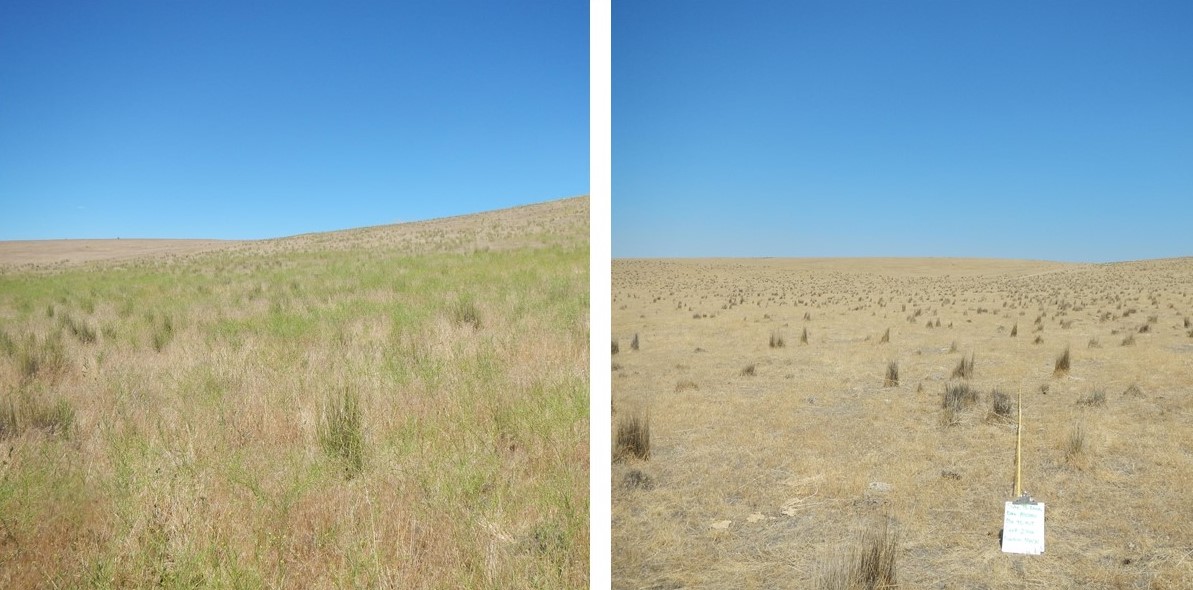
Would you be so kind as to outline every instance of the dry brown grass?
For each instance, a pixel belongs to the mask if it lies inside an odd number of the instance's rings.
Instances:
[[[1020,261],[719,259],[613,261],[613,334],[650,334],[650,347],[617,361],[624,367],[612,380],[614,404],[648,403],[656,409],[651,422],[650,490],[623,484],[636,464],[613,464],[613,588],[812,588],[837,556],[848,556],[874,520],[888,517],[898,533],[897,581],[900,588],[1184,588],[1193,577],[1193,520],[1173,507],[1193,505],[1193,399],[1186,392],[1193,379],[1193,350],[1182,321],[1193,307],[1193,259],[1095,265],[1074,265]],[[1023,392],[1024,487],[1048,505],[1047,553],[1032,557],[1003,555],[999,542],[1004,502],[1013,495],[1015,420],[988,417],[1012,414],[1017,393]],[[948,383],[968,382],[981,403],[957,413],[955,425],[942,427],[941,395]],[[809,313],[815,345],[769,348],[765,334],[777,326],[798,324]],[[1053,378],[1057,355],[1067,342],[1117,342],[1130,332],[1136,345],[1082,349],[1065,378]],[[1018,322],[1031,327],[1036,318],[1056,348],[1032,345],[1032,338],[1006,336]],[[887,389],[876,377],[891,359],[898,359],[901,382],[923,388]],[[950,381],[960,351],[983,359],[969,380]],[[1076,403],[1093,391],[1124,392],[1133,384],[1146,395],[1106,395],[1106,407]],[[896,321],[903,326],[889,344],[875,346],[875,338]],[[1068,452],[1075,424],[1081,424],[1079,453]],[[1141,317],[1159,316],[1146,334],[1137,333]],[[701,384],[699,390],[676,390],[680,378]],[[737,371],[754,363],[757,375],[743,379]]]
[[[528,588],[588,586],[588,230],[585,198],[543,207],[561,215],[557,224],[534,208],[485,216],[422,224],[247,245],[188,256],[0,272],[0,588]],[[528,228],[498,244],[506,229]],[[442,235],[426,234],[430,228],[451,228]]]

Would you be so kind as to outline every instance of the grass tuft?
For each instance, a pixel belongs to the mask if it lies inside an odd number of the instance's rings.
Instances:
[[[889,343],[890,339],[890,328],[888,327],[885,331],[879,342],[881,344]]]
[[[996,389],[992,391],[992,407],[991,411],[993,416],[1000,419],[1011,419],[1014,405],[1009,395]]]
[[[1126,389],[1122,394],[1126,397],[1145,397],[1141,389],[1137,384],[1134,383],[1129,386]]]
[[[898,587],[897,574],[898,535],[889,524],[888,519],[883,519],[882,524],[864,531],[858,545],[848,554],[843,554],[829,564],[820,574],[817,587],[823,590],[868,590],[893,589]]]
[[[1010,333],[1011,338],[1012,337],[1016,337],[1018,332],[1018,328],[1017,323],[1015,323]]]
[[[1089,394],[1078,399],[1077,401],[1077,405],[1090,407],[1105,407],[1107,402],[1104,390],[1098,389],[1093,391]]]
[[[958,365],[954,370],[952,374],[952,378],[970,379],[973,377],[974,365],[974,356],[972,352],[971,355],[967,358],[963,356]]]
[[[459,326],[470,326],[475,330],[481,329],[482,325],[480,310],[472,299],[468,298],[462,298],[453,304],[450,311],[452,321]]]
[[[808,344],[808,332],[806,326],[802,331],[800,342],[801,344],[806,345]]]
[[[351,388],[345,388],[337,395],[332,395],[326,401],[318,433],[321,446],[329,456],[340,462],[347,479],[351,479],[362,472],[364,465],[364,445],[362,415],[358,396]]]
[[[1069,373],[1071,365],[1071,359],[1070,350],[1067,346],[1064,352],[1055,360],[1053,377],[1060,377]]]
[[[897,387],[899,384],[899,369],[897,361],[890,361],[888,364],[884,381],[884,387]]]
[[[756,363],[752,363],[742,369],[739,373],[740,376],[749,376],[751,377],[756,375]]]
[[[75,421],[75,411],[72,405],[65,399],[60,398],[51,402],[28,390],[22,390],[21,394],[9,400],[0,410],[0,440],[12,438],[30,430],[40,430],[49,435],[69,436],[71,428]]]
[[[611,355],[615,355],[619,353],[619,342],[616,340],[612,340],[611,345]]]
[[[639,351],[639,336],[636,332],[631,342],[631,351]]]
[[[21,344],[17,347],[16,356],[22,383],[28,383],[40,378],[53,381],[62,375],[70,364],[60,332],[53,332],[44,339],[40,339],[30,333]]]
[[[782,335],[777,330],[772,332],[770,336],[769,347],[772,348],[781,348],[785,346],[785,341]]]
[[[636,411],[620,415],[617,424],[613,457],[614,462],[620,462],[632,457],[644,460],[649,460],[651,454],[650,443],[650,418],[648,412]]]

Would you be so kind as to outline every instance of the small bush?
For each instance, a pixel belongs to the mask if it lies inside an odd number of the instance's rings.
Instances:
[[[337,395],[333,395],[328,398],[323,409],[323,416],[319,428],[319,440],[325,452],[334,459],[340,462],[348,479],[355,477],[364,469],[364,446],[362,413],[358,397],[352,389],[346,388]]]
[[[1071,361],[1070,349],[1067,347],[1061,355],[1055,360],[1053,377],[1058,377],[1066,375],[1070,371]]]
[[[972,378],[974,369],[974,356],[972,352],[968,360],[963,356],[958,365],[954,370],[952,374],[952,378],[957,378],[968,379]]]
[[[884,379],[884,387],[897,387],[899,383],[899,368],[896,361],[890,361],[887,366],[886,375]]]
[[[631,457],[649,461],[651,453],[650,446],[650,418],[647,412],[638,411],[620,415],[617,423],[613,461],[623,461]]]
[[[770,336],[769,347],[772,348],[781,348],[785,346],[785,341],[782,335],[777,331],[773,331]]]

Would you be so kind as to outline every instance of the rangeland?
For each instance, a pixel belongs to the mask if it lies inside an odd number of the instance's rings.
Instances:
[[[1193,258],[1103,264],[1068,264],[1030,261],[939,259],[750,259],[614,260],[612,270],[613,574],[614,588],[1000,588],[1189,588],[1193,573]],[[1040,556],[1005,555],[999,546],[1004,501],[1013,498],[1017,399],[1023,394],[1023,488],[1047,505],[1046,552]]]
[[[20,244],[21,256],[0,263],[0,587],[263,587],[528,588],[588,586],[588,198],[582,197],[470,216],[253,242],[157,245],[158,252],[131,252],[144,244],[108,242],[77,253],[60,243],[39,254]]]

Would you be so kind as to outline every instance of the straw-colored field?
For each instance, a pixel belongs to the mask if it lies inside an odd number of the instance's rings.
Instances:
[[[612,281],[614,442],[618,423],[649,416],[649,459],[626,458],[613,464],[612,560],[614,588],[845,588],[865,548],[879,548],[899,588],[1193,588],[1193,272],[1193,258],[1093,265],[1021,261],[935,259],[737,260],[614,260]],[[999,544],[1004,502],[1014,495],[1015,397],[1023,393],[1023,488],[1047,505],[1046,552],[1038,556],[1004,555]],[[943,408],[947,386],[958,392],[953,410]],[[972,354],[972,376],[953,375]],[[885,383],[891,363],[897,364],[897,385]],[[1069,350],[1069,370],[1058,370],[1058,359]]]
[[[120,588],[527,588],[586,587],[588,579],[588,198],[583,197],[453,219],[230,244],[187,254],[141,256],[104,243],[108,257],[44,252],[41,265],[22,258],[0,266],[0,588],[71,587]]]

